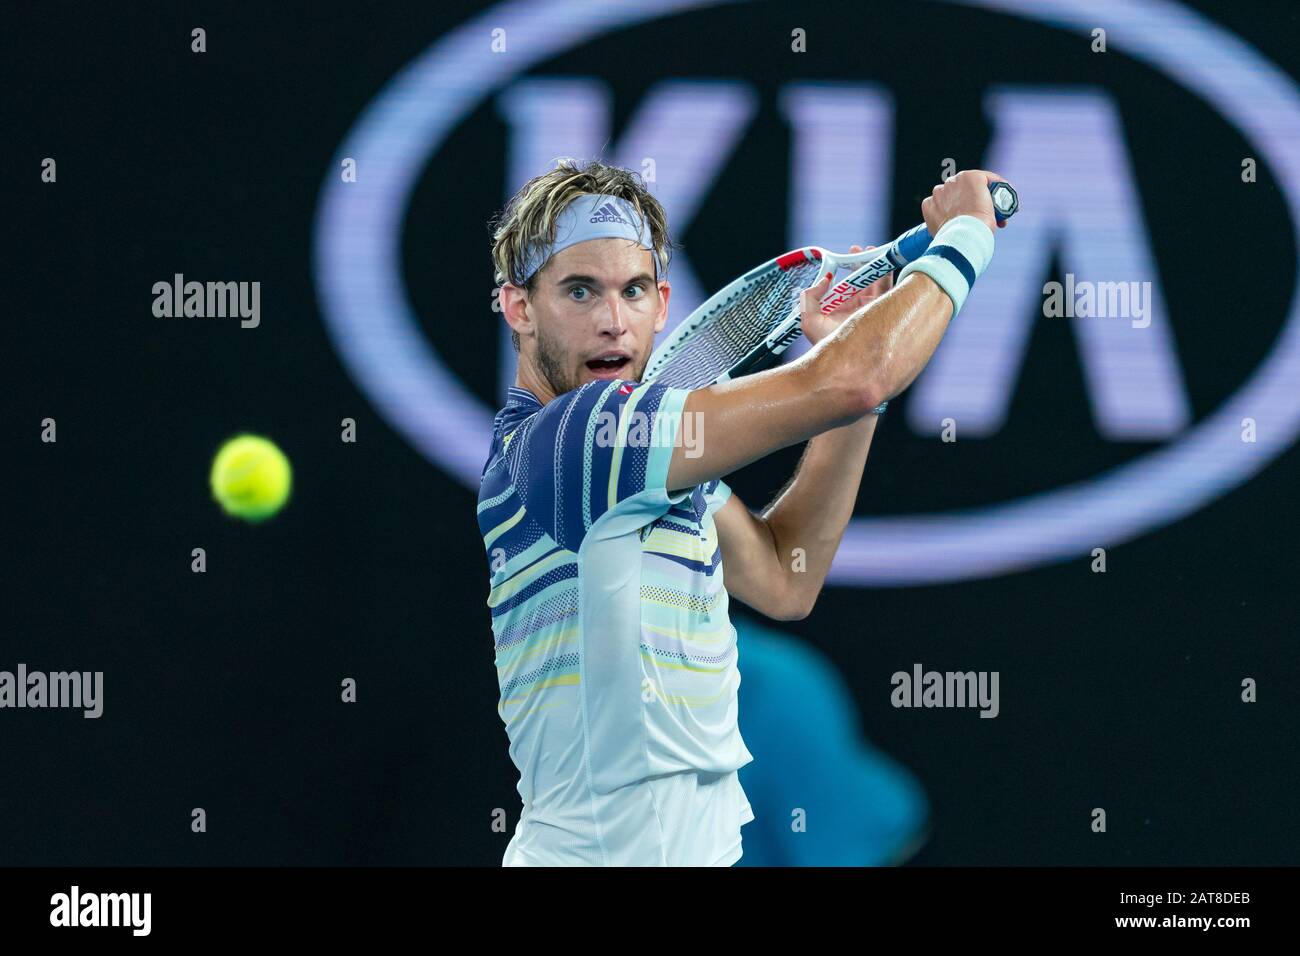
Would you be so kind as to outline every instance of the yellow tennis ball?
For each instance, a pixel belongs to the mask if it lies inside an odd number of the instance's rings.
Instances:
[[[227,513],[253,523],[259,522],[276,514],[289,498],[292,482],[292,470],[288,459],[274,443],[262,436],[243,434],[230,439],[222,445],[213,462],[209,479],[213,496]]]

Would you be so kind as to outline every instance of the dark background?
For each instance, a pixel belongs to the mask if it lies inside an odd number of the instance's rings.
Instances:
[[[0,669],[104,671],[105,716],[95,721],[61,710],[0,710],[0,864],[498,864],[508,836],[490,830],[493,808],[520,809],[496,700],[484,556],[470,492],[426,461],[383,421],[349,379],[322,326],[311,271],[311,229],[321,184],[351,123],[395,71],[478,8],[471,3],[48,5],[11,15],[5,29],[6,193],[11,219],[5,338],[6,563]],[[933,804],[933,836],[915,862],[935,864],[1277,864],[1297,861],[1295,489],[1300,457],[1293,447],[1247,483],[1179,522],[1108,550],[1108,574],[1091,574],[1088,557],[986,581],[906,589],[829,588],[808,620],[784,626],[827,654],[847,678],[871,739],[918,774]],[[830,3],[811,9],[770,3],[670,17],[575,48],[536,72],[601,75],[615,86],[617,129],[645,87],[665,76],[741,76],[761,93],[761,115],[682,244],[726,254],[694,257],[708,290],[783,247],[786,137],[771,97],[789,79],[879,79],[898,98],[894,226],[912,225],[942,156],[979,157],[983,147],[982,83],[1096,83],[1118,98],[1194,410],[1203,416],[1237,388],[1273,344],[1296,281],[1293,231],[1266,166],[1253,187],[1240,184],[1241,134],[1198,99],[1118,50],[1098,58],[1077,37],[992,14],[925,3],[872,5],[871,29],[812,32],[809,56],[789,64],[789,29],[846,23],[863,5]],[[993,439],[947,445],[911,434],[896,409],[882,423],[859,501],[861,514],[934,510],[998,501],[1097,473],[1151,448],[1096,435],[1067,324],[1039,322],[1007,427]],[[504,200],[503,124],[485,102],[433,159],[410,207],[404,244],[408,285],[430,334],[485,401],[497,395],[487,218]],[[242,429],[272,435],[295,463],[295,495],[285,514],[258,528],[227,520],[208,496],[207,468],[219,442]],[[1002,716],[990,721],[961,710],[893,710],[888,675],[919,661],[929,667],[1001,671]],[[153,318],[151,285],[179,271],[188,278],[261,281],[263,323]],[[1296,77],[1300,69],[1291,4],[1193,4]],[[788,476],[797,448],[745,471],[731,483],[755,507]],[[1187,247],[1208,237],[1231,240],[1244,255],[1233,272],[1209,278]],[[775,194],[746,220],[726,214],[768,181]],[[1109,833],[1090,833],[1089,811],[1106,807]],[[39,182],[44,156],[58,159],[58,184]],[[357,419],[358,444],[338,441],[343,417]],[[192,27],[208,30],[208,53],[190,53]],[[207,809],[208,833],[190,833],[191,808]],[[358,680],[359,703],[339,702],[343,678]],[[39,442],[44,417],[58,420],[58,444]],[[1240,681],[1259,681],[1259,703],[1240,702]],[[191,548],[207,549],[208,573],[191,573]]]

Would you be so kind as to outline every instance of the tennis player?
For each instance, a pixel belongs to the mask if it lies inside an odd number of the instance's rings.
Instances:
[[[671,247],[664,210],[633,172],[596,162],[565,161],[523,186],[494,221],[493,254],[500,305],[518,351],[518,375],[496,423],[476,509],[491,572],[489,593],[500,701],[524,810],[502,861],[507,866],[626,865],[728,866],[742,857],[741,826],[754,818],[736,771],[752,759],[737,728],[738,648],[728,613],[729,594],[776,621],[804,618],[813,607],[853,509],[877,419],[871,411],[906,388],[924,367],[993,251],[996,222],[985,171],[963,171],[935,188],[920,208],[933,239],[929,252],[902,270],[894,289],[881,283],[826,316],[817,307],[830,282],[827,276],[802,295],[802,329],[813,348],[783,367],[694,391],[640,383],[657,334],[665,327],[671,290],[666,271]],[[778,449],[805,441],[808,446],[790,483],[760,514],[752,511],[723,483],[723,477]]]

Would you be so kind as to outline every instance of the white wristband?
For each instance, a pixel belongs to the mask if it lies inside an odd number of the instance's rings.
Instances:
[[[920,271],[932,278],[949,296],[953,304],[953,318],[959,312],[975,280],[985,269],[991,260],[994,249],[994,234],[983,221],[974,216],[963,215],[951,219],[942,226],[931,242],[926,252],[904,268],[898,275],[899,284],[913,271]]]

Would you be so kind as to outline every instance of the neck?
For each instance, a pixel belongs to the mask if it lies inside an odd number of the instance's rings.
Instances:
[[[518,364],[518,369],[514,383],[515,387],[526,389],[534,395],[540,403],[544,405],[555,399],[556,395],[550,388],[544,376],[539,374],[531,361],[527,361],[521,354]]]

